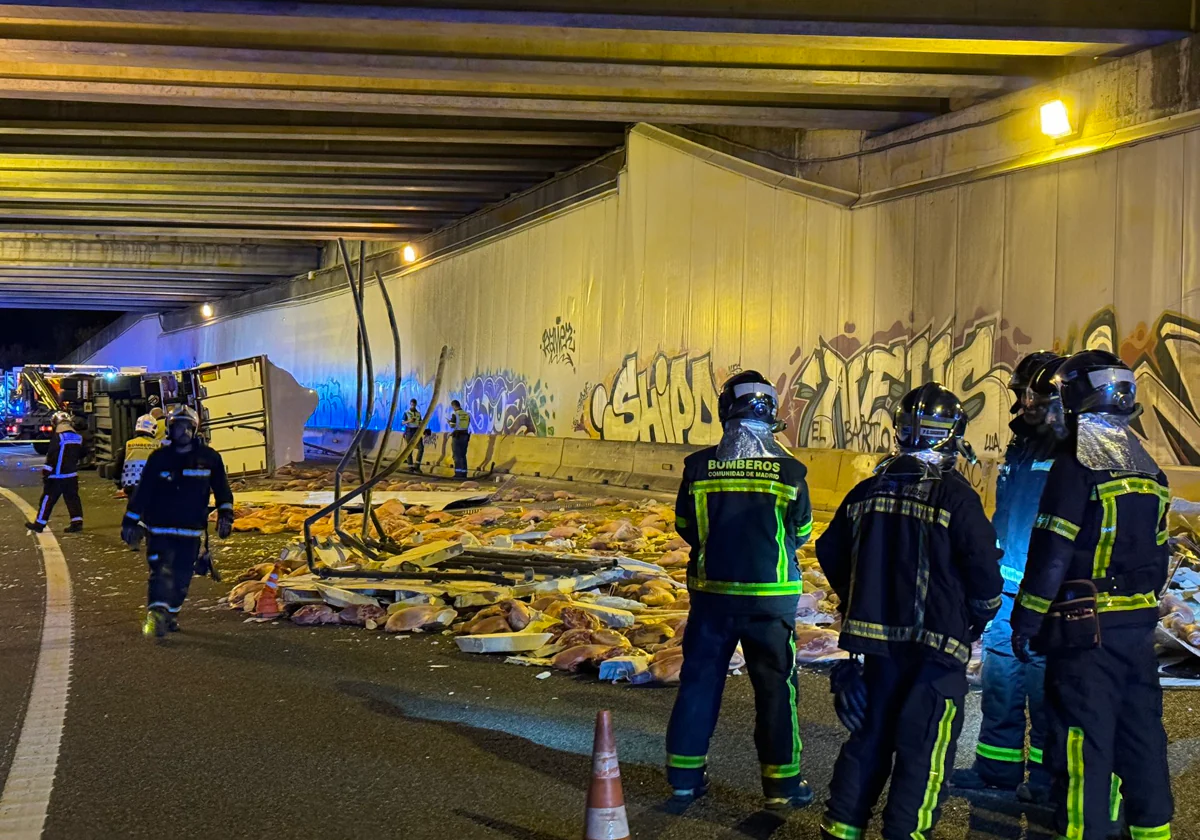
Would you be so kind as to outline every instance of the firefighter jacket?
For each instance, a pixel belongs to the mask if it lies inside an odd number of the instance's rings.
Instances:
[[[407,409],[403,416],[403,423],[407,430],[416,430],[420,425],[422,416],[418,409]]]
[[[693,605],[707,605],[729,613],[779,615],[793,620],[802,585],[796,552],[808,539],[812,530],[812,509],[805,477],[807,468],[791,457],[718,461],[714,446],[687,456],[676,503],[676,528],[692,548],[688,569],[688,584]]]
[[[470,413],[464,409],[459,409],[450,411],[449,426],[452,432],[459,433],[469,433],[470,429]]]
[[[1050,472],[1029,542],[1029,560],[1012,615],[1013,632],[1034,639],[1042,628],[1045,616],[1066,581],[1091,580],[1098,591],[1097,606],[1101,626],[1153,625],[1157,619],[1157,595],[1167,580],[1169,565],[1166,517],[1170,497],[1166,476],[1160,471],[1156,476],[1107,470],[1090,470],[1079,463],[1073,451],[1058,455]]]
[[[997,534],[998,546],[1003,552],[1000,569],[1006,594],[1015,595],[1024,574],[1030,534],[1036,518],[1042,493],[1059,444],[1048,427],[1036,431],[1018,416],[1010,425],[1014,435],[1006,451],[997,479],[995,511],[992,520]]]
[[[78,465],[83,457],[83,439],[79,433],[73,431],[52,433],[45,463],[42,469],[44,479],[60,479],[77,477]]]
[[[910,456],[897,456],[850,491],[815,547],[820,565],[839,598],[843,621],[839,646],[852,653],[887,656],[918,646],[932,650],[938,658],[964,666],[969,662],[971,645],[1000,607],[1002,583],[995,532],[977,493],[962,475],[951,469],[939,474]]]
[[[233,513],[233,497],[220,453],[196,441],[189,452],[180,454],[172,447],[163,447],[152,453],[146,461],[141,482],[128,504],[124,525],[142,524],[152,536],[202,537],[207,522],[210,491],[214,498],[218,511]]]
[[[137,435],[126,442],[123,461],[121,467],[121,485],[126,487],[138,484],[141,479],[145,463],[151,454],[162,447],[162,442],[153,437],[146,435]]]

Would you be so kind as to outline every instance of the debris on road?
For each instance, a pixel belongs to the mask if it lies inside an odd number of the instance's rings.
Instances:
[[[274,563],[258,563],[241,575],[228,600],[232,608],[249,610],[271,572],[278,573],[282,602],[296,624],[339,624],[398,634],[447,632],[464,653],[502,655],[507,662],[542,665],[539,680],[553,671],[595,673],[603,680],[641,685],[678,683],[690,602],[686,578],[690,547],[674,532],[674,509],[653,499],[584,498],[564,490],[531,490],[514,486],[465,510],[438,510],[392,497],[374,509],[389,543],[374,557],[365,557],[337,541],[330,517],[314,527],[316,567],[337,573],[325,579],[308,571],[302,543],[288,544]],[[846,656],[837,649],[837,599],[821,572],[811,542],[797,553],[806,590],[797,612],[797,661],[804,666]],[[275,529],[298,530],[314,508],[287,504],[257,507],[239,506],[235,527],[269,533]],[[310,473],[299,471],[283,485],[286,490],[309,491]],[[341,518],[347,534],[362,530],[360,514]],[[745,667],[739,651],[729,665],[732,672]],[[399,482],[396,491],[402,493],[415,482]],[[439,493],[423,481],[420,492]],[[445,484],[462,493],[474,488]],[[817,522],[813,538],[825,527]]]

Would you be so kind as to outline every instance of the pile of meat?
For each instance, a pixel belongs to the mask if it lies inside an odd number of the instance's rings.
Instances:
[[[436,512],[390,500],[375,510],[388,536],[406,548],[437,540],[632,558],[650,564],[629,572],[622,581],[595,591],[546,594],[457,609],[444,599],[431,596],[397,602],[289,604],[291,622],[304,625],[347,624],[392,633],[441,632],[461,636],[548,633],[548,643],[513,660],[573,672],[590,672],[635,683],[675,683],[679,678],[690,599],[685,585],[690,547],[674,530],[674,509],[653,500],[641,502],[611,498],[581,499],[566,491],[513,490],[500,494],[494,504],[463,514]],[[805,587],[797,613],[797,660],[801,663],[823,662],[843,655],[837,648],[839,621],[837,599],[820,570],[810,541],[798,555]],[[270,533],[298,529],[312,509],[280,507],[240,511],[235,528]],[[261,617],[256,600],[272,571],[281,576],[306,573],[306,568],[277,568],[264,564],[249,570],[230,596],[230,605]],[[340,567],[369,565],[340,548],[335,540],[324,543],[339,550],[329,562]],[[343,519],[349,531],[362,524],[358,516]],[[729,665],[734,670],[742,665],[739,653]],[[823,530],[823,523],[816,523],[813,539]],[[329,533],[318,527],[317,536]]]

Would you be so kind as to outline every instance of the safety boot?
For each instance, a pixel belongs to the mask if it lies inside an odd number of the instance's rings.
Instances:
[[[161,638],[165,637],[168,631],[168,618],[165,612],[160,609],[155,608],[147,611],[147,614],[142,626],[143,635],[148,638],[152,637]]]
[[[82,522],[72,522],[65,530],[66,533],[78,533],[84,530]]]
[[[790,797],[768,798],[765,803],[767,810],[781,811],[806,808],[813,802],[814,796],[812,789],[806,781],[801,781],[797,790]]]
[[[34,522],[26,522],[25,527],[29,530],[36,533],[41,533],[45,530],[45,525],[40,523]]]
[[[709,778],[706,772],[700,784],[700,785],[694,788],[686,789],[674,789],[672,793],[670,804],[674,806],[687,806],[697,799],[701,798],[709,792]]]
[[[167,631],[172,633],[180,631],[180,627],[177,613],[168,613],[166,623]]]

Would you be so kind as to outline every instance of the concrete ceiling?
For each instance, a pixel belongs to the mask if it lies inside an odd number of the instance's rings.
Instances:
[[[916,4],[881,0],[489,0],[352,3],[209,0],[48,0],[30,5],[0,5],[0,236],[48,236],[60,243],[83,237],[111,245],[163,236],[168,247],[236,241],[255,271],[231,272],[204,294],[220,295],[316,261],[314,244],[336,237],[401,240],[418,237],[619,146],[628,123],[887,130],[1088,65],[1097,60],[1182,36],[1192,28],[1192,0],[927,0]],[[152,266],[118,264],[126,249],[98,270],[0,262],[0,307],[52,302],[84,308],[188,305],[192,298],[149,295],[193,281]],[[276,264],[247,256],[257,242]]]

